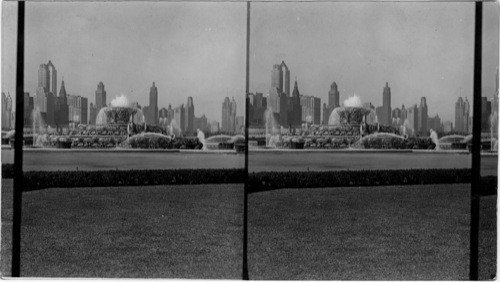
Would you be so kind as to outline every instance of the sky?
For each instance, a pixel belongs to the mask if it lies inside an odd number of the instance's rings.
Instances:
[[[321,97],[322,103],[327,101],[328,92],[333,81],[338,84],[342,101],[355,93],[365,102],[381,105],[383,88],[388,81],[392,94],[392,108],[412,105],[420,102],[420,97],[426,96],[430,117],[438,113],[443,120],[454,121],[454,105],[459,95],[472,101],[474,18],[474,4],[459,2],[357,2],[353,3],[297,2],[252,2],[251,7],[250,67],[250,92],[269,93],[272,65],[284,60],[290,69],[292,82],[297,77],[300,94]],[[122,94],[144,106],[148,105],[149,90],[154,80],[159,92],[159,108],[186,104],[188,95],[194,98],[196,116],[206,115],[209,120],[221,121],[221,104],[226,96],[234,97],[238,106],[237,115],[244,115],[246,24],[246,3],[196,2],[69,2],[27,2],[26,11],[25,89],[33,95],[36,89],[38,68],[41,63],[52,61],[58,72],[58,89],[63,76],[68,94],[89,97],[89,102],[94,102],[97,85],[101,80],[105,84],[108,102]],[[483,23],[483,95],[491,97],[495,91],[495,76],[498,65],[499,12],[497,3],[484,3]],[[16,3],[2,1],[2,91],[13,94],[15,90]]]
[[[131,101],[138,101],[141,106],[149,105],[149,93],[153,80],[158,89],[158,105],[160,109],[171,104],[173,108],[187,102],[188,95],[193,97],[196,116],[206,115],[208,119],[220,121],[222,104],[225,97],[234,97],[237,103],[237,115],[244,115],[246,31],[246,3],[241,3],[113,2],[70,3],[56,2],[34,3],[29,1],[26,5],[25,52],[25,91],[34,95],[37,86],[39,65],[50,60],[56,66],[59,90],[63,76],[67,94],[85,96],[95,103],[95,91],[100,80],[105,84],[108,104],[114,97],[124,94]],[[17,4],[3,2],[2,49],[2,91],[13,94],[15,90],[15,52]]]
[[[354,94],[358,95],[363,102],[370,102],[376,106],[381,106],[383,89],[387,81],[391,89],[392,108],[419,104],[422,96],[426,97],[429,116],[439,115],[442,120],[454,121],[455,102],[459,96],[467,97],[472,104],[474,36],[474,3],[435,3],[375,2],[337,3],[313,2],[261,3],[252,3],[251,16],[250,92],[261,92],[268,95],[271,84],[272,66],[284,60],[290,70],[291,92],[296,77],[300,94],[320,97],[322,103],[328,102],[328,92],[333,81],[338,84],[341,102]],[[495,92],[495,78],[498,65],[498,3],[484,3],[483,16],[483,92],[490,98]]]

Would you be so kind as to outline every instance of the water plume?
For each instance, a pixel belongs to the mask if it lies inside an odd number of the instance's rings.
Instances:
[[[130,104],[127,97],[122,93],[121,95],[116,97],[110,102],[112,107],[129,107]]]
[[[362,103],[360,97],[355,94],[352,96],[351,96],[345,100],[344,101],[344,107],[362,107]]]

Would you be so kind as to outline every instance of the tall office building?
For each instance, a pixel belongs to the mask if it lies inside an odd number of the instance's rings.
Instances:
[[[40,64],[38,72],[38,87],[36,92],[35,103],[35,108],[39,109],[42,117],[47,125],[55,126],[55,109],[57,89],[57,72],[55,67],[50,60],[47,64]]]
[[[419,106],[418,109],[418,131],[420,135],[424,135],[424,136],[429,134],[427,126],[428,120],[428,108],[426,103],[426,99],[425,97],[421,97],[421,101]]]
[[[338,90],[338,87],[335,81],[331,84],[328,94],[328,105],[324,104],[323,109],[323,124],[327,126],[329,118],[331,114],[331,113],[335,108],[340,106],[340,94]]]
[[[96,123],[96,118],[98,113],[97,112],[96,108],[92,102],[91,102],[89,106],[89,119],[88,124],[93,125]]]
[[[392,123],[391,115],[392,111],[391,106],[391,90],[389,86],[387,81],[386,84],[383,90],[383,104],[382,106],[377,108],[376,112],[378,119],[379,123],[385,125],[391,125]]]
[[[68,104],[69,108],[69,112],[68,116],[69,122],[77,124],[87,124],[88,120],[88,99],[85,97],[80,96],[76,95],[67,95]]]
[[[230,128],[229,123],[230,107],[230,101],[229,97],[225,97],[225,98],[222,104],[222,113],[221,126],[221,130],[224,132],[229,132]]]
[[[153,84],[150,89],[149,98],[149,106],[144,107],[144,110],[143,110],[147,124],[154,125],[158,125],[158,93],[156,85],[155,87],[155,82],[153,82]],[[185,131],[186,127],[185,129],[184,127],[180,130]]]
[[[173,128],[180,130],[183,134],[186,127],[185,116],[185,108],[183,103],[182,105],[174,109],[174,119],[173,117],[174,122],[172,124]]]
[[[97,85],[97,89],[95,92],[95,106],[97,113],[98,113],[100,109],[107,106],[106,103],[106,94],[105,87],[102,81]]]
[[[463,100],[460,96],[455,104],[455,124],[454,131],[458,133],[467,134],[471,131],[471,128],[469,128],[469,122],[468,122],[470,114],[470,105],[467,99]]]
[[[289,107],[290,103],[289,101],[290,95],[290,72],[288,67],[283,60],[281,64],[276,64],[273,66],[271,82],[271,87],[267,101],[267,108],[272,111],[273,114],[280,124],[284,126],[289,126],[288,115],[290,111]]]
[[[401,110],[401,124],[404,124],[407,118],[407,110],[404,105],[403,103]]]
[[[222,104],[222,110],[221,131],[223,132],[230,133],[234,133],[236,128],[236,103],[233,97],[231,101],[227,96]]]
[[[406,131],[408,135],[417,135],[418,133],[419,119],[418,112],[418,108],[416,104],[407,109],[407,116]]]
[[[490,127],[490,117],[491,113],[492,105],[491,101],[488,101],[487,97],[482,97],[481,100],[481,132],[490,132],[491,128]]]
[[[67,98],[67,94],[66,92],[64,80],[62,80],[60,89],[59,94],[55,99],[55,105],[54,122],[57,126],[61,127],[68,126],[69,122],[69,108]],[[86,119],[83,123],[87,123]]]
[[[332,111],[335,108],[340,106],[339,102],[340,94],[338,90],[338,87],[335,81],[331,84],[331,86],[330,90],[328,94],[329,99],[328,102],[328,106],[332,107]]]
[[[216,133],[220,131],[220,129],[219,122],[215,121],[211,121],[209,125],[210,132],[212,133]]]
[[[4,92],[1,93],[2,117],[2,129],[6,129],[7,130],[12,128],[13,127],[14,123],[12,119],[12,99],[9,92],[6,96]]]
[[[297,80],[295,80],[294,87],[292,94],[292,96],[287,100],[289,100],[288,105],[287,125],[291,127],[300,127],[302,123],[302,110],[300,94],[298,89],[298,85]],[[281,124],[284,125],[286,124]]]
[[[159,111],[159,125],[162,126],[168,126],[170,124],[168,118],[168,110],[165,108],[161,108]]]
[[[200,117],[195,117],[194,119],[194,123],[195,133],[199,129],[204,132],[206,132],[209,130],[208,121],[205,115],[204,114]]]
[[[266,97],[263,97],[263,93],[250,93],[248,94],[249,102],[249,125],[252,126],[264,126],[265,124],[265,116],[264,118],[266,108],[267,106],[267,101]]]
[[[245,130],[244,116],[236,116],[235,121],[235,133],[242,134],[244,134]]]
[[[195,133],[194,122],[195,115],[194,111],[195,111],[193,100],[193,98],[192,97],[188,97],[187,104],[185,111],[186,117],[185,116],[186,123],[186,127],[185,131],[188,133]]]
[[[34,97],[31,97],[29,93],[30,92],[24,92],[24,127],[32,127],[32,114],[34,107]],[[12,118],[12,122],[14,123],[14,121]],[[15,126],[13,125],[12,125],[13,127]]]
[[[230,130],[231,133],[235,133],[236,131],[236,106],[237,108],[236,102],[234,99],[234,97],[232,97],[231,103],[231,107],[229,120]]]
[[[438,114],[436,114],[436,116],[428,118],[428,127],[429,131],[431,129],[437,132],[441,132],[442,131],[442,127],[441,120]]]
[[[54,119],[54,113],[55,107],[54,96],[52,92],[46,92],[44,87],[41,86],[37,88],[36,95],[34,100],[35,104],[35,109],[39,110],[43,120],[46,125],[55,126]]]
[[[393,125],[397,126],[402,125],[401,113],[401,109],[397,108],[396,108],[392,110],[392,125]]]
[[[321,120],[321,99],[313,96],[307,96],[301,95],[300,98],[300,102],[302,110],[301,121],[303,123],[305,123],[320,124]]]
[[[43,87],[46,93],[51,92],[54,96],[57,92],[57,72],[55,67],[50,60],[47,64],[41,64],[38,71],[38,87]]]
[[[285,93],[288,97],[290,94],[290,72],[287,66],[283,60],[281,64],[276,64],[273,66],[272,75],[271,88],[277,88],[279,93]]]
[[[466,134],[468,134],[472,132],[472,128],[470,125],[469,120],[471,119],[470,108],[470,104],[467,98],[465,98],[464,105],[464,117],[463,115],[462,120],[463,129],[462,131]]]

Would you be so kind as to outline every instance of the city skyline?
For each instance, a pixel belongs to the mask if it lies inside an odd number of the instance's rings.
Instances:
[[[144,106],[149,104],[150,86],[154,80],[158,89],[158,108],[167,108],[170,103],[174,107],[186,103],[188,95],[194,98],[194,104],[203,105],[203,112],[209,120],[221,121],[220,104],[226,96],[233,97],[239,105],[244,105],[245,89],[245,45],[246,3],[171,3],[159,2],[151,3],[125,2],[120,4],[107,2],[79,3],[46,2],[42,3],[30,2],[26,4],[25,91],[34,96],[38,84],[37,69],[41,63],[50,60],[57,67],[58,89],[63,76],[68,94],[84,96],[93,103],[96,85],[101,81],[105,84],[108,102],[122,94]],[[17,3],[3,3],[2,36],[4,42],[2,50],[2,74],[2,91],[15,93],[15,51]]]
[[[337,82],[340,94],[340,105],[347,97],[357,94],[365,102],[370,102],[376,106],[383,105],[379,90],[388,81],[392,89],[392,107],[410,106],[419,101],[421,97],[427,97],[430,105],[429,115],[439,114],[443,120],[454,121],[454,102],[459,97],[467,97],[472,101],[472,60],[473,12],[473,5],[469,3],[252,3],[250,80],[250,92],[269,93],[268,63],[285,61],[293,71],[290,80],[297,78],[302,95],[318,97],[327,102],[331,83]],[[219,104],[226,96],[235,98],[238,105],[244,105],[244,35],[244,21],[233,15],[223,14],[239,24],[240,41],[228,50],[242,55],[239,60],[232,58],[233,66],[238,66],[241,75],[222,76],[216,81],[210,80],[211,90],[205,90],[206,83],[188,83],[203,79],[196,74],[213,73],[200,68],[194,73],[194,65],[186,68],[183,76],[172,76],[153,74],[150,78],[143,74],[149,70],[165,44],[152,44],[152,51],[143,56],[149,68],[141,68],[126,61],[127,67],[109,72],[103,71],[108,63],[114,67],[118,62],[105,60],[97,67],[97,72],[106,73],[97,78],[90,66],[75,64],[74,54],[63,52],[68,61],[50,55],[48,49],[66,39],[59,35],[53,42],[42,40],[41,29],[59,34],[61,18],[54,20],[52,15],[77,16],[73,22],[84,35],[68,36],[81,44],[83,39],[91,39],[95,32],[107,47],[104,34],[113,34],[125,20],[125,15],[116,18],[107,26],[95,31],[89,30],[103,24],[98,15],[108,13],[115,5],[99,2],[97,8],[81,3],[81,11],[72,11],[75,3],[28,3],[27,8],[26,57],[40,57],[39,61],[26,60],[25,73],[25,91],[33,95],[36,90],[36,72],[28,69],[28,65],[38,66],[40,62],[52,60],[58,69],[59,80],[65,79],[68,94],[86,97],[92,102],[96,83],[102,81],[107,85],[108,101],[122,94],[144,106],[148,105],[148,95],[151,82],[155,81],[158,87],[158,108],[182,105],[188,96],[194,97],[195,103],[203,104],[207,118],[221,122]],[[484,33],[491,36],[483,36],[483,96],[490,97],[495,93],[494,74],[498,59],[498,17],[493,16],[489,4],[485,2]],[[158,20],[157,8],[168,7],[185,15],[196,14],[213,21],[223,34],[215,38],[223,38],[237,29],[228,27],[224,20],[216,20],[201,11],[205,9],[215,9],[221,6],[207,3],[163,3],[155,5],[143,5],[135,3],[118,6],[126,11],[138,9],[151,16],[144,26],[137,27],[131,34],[136,35]],[[432,87],[432,81],[418,80],[434,68],[452,68],[445,63],[436,64],[440,57],[432,55],[432,48],[460,55],[456,57],[466,67],[457,67],[459,76],[453,77],[453,71],[441,76],[434,76],[437,87]],[[3,76],[2,91],[14,93],[15,71],[15,43],[3,45]],[[15,42],[15,3],[4,3],[3,38],[6,42]],[[212,27],[191,23],[186,31],[194,30],[199,38],[184,40],[188,45],[189,51],[180,50],[179,42],[172,47],[181,53],[188,53],[196,49],[196,42],[212,38]],[[318,40],[317,46],[328,41],[331,37],[340,43],[340,48],[333,48],[330,57],[310,57],[316,51],[315,47],[308,48],[307,39],[314,38]],[[397,58],[408,55],[407,59],[393,65],[394,70],[382,61],[394,58],[380,51],[389,46]],[[410,56],[414,52],[429,52],[426,62],[429,69],[413,67],[419,61]],[[361,27],[374,22],[375,35],[366,36],[376,42],[366,47],[362,47],[367,32]],[[340,60],[345,64],[335,64],[337,57],[353,58],[353,54],[367,61],[357,69],[358,60]],[[333,14],[327,23],[339,23],[331,26],[327,24],[322,26],[312,17],[320,19],[328,12]],[[394,29],[392,23],[400,22],[402,16],[397,12],[416,14]],[[223,3],[234,11],[245,12],[243,3]],[[84,53],[93,57],[100,44],[90,44]],[[95,80],[80,79],[76,73],[93,73]],[[420,29],[411,25],[423,17],[428,21]],[[267,38],[268,34],[280,34],[274,39],[261,44],[261,40]],[[421,42],[424,47],[406,46],[404,40],[410,38],[408,46],[428,38]],[[186,38],[183,32],[170,30],[176,38]],[[444,19],[440,19],[440,13],[444,8],[450,11]],[[184,23],[177,15],[168,22]],[[438,111],[435,107],[445,102],[450,105]],[[272,58],[266,65],[266,70],[260,67],[268,56]],[[136,47],[126,43],[122,49],[129,51]],[[382,19],[371,21],[376,13],[383,15]],[[264,19],[270,12],[274,14],[273,21]],[[41,24],[33,25],[34,18],[42,18]],[[446,34],[452,34],[452,40],[441,39]],[[220,43],[210,39],[212,49]],[[124,51],[117,55],[112,54],[114,58],[126,55]],[[380,59],[368,51],[384,55]],[[179,58],[175,67],[184,65]],[[75,66],[81,68],[87,72],[77,72]],[[402,66],[409,67],[400,72],[396,70]],[[150,32],[146,37],[155,37],[155,32]],[[141,83],[131,83],[130,76]],[[449,59],[456,59],[451,55],[441,55]],[[266,46],[266,52],[261,52],[261,45]],[[428,11],[430,6],[435,7],[437,11]],[[433,48],[424,45],[436,42]],[[367,19],[359,20],[361,15],[367,15]],[[269,21],[275,28],[267,29]],[[419,76],[411,75],[420,69]],[[354,31],[355,36],[349,36],[349,31]],[[324,33],[325,26],[332,31]],[[99,19],[97,23],[91,22],[94,18]],[[117,36],[123,42],[125,36]],[[272,54],[276,47],[280,52]],[[345,51],[346,46],[354,50]],[[141,58],[130,58],[134,62]],[[374,63],[382,60],[380,66]],[[238,57],[228,55],[223,58]],[[452,28],[451,23],[459,25]],[[162,41],[162,35],[156,39]],[[128,89],[125,85],[134,85]]]
[[[382,90],[387,81],[391,87],[392,96],[391,107],[410,106],[419,102],[421,97],[426,97],[429,104],[429,116],[439,115],[444,120],[454,121],[454,103],[459,96],[472,98],[474,29],[474,3],[420,3],[390,2],[338,3],[310,2],[264,3],[252,3],[250,51],[250,92],[260,92],[267,95],[271,86],[270,76],[272,63],[285,61],[291,72],[291,77],[298,79],[301,94],[319,97],[323,102],[327,101],[331,83],[336,81],[340,95],[340,104],[355,93],[364,102],[370,102],[377,107],[382,105]],[[485,3],[483,23],[483,96],[490,98],[495,94],[495,75],[498,64],[498,14],[498,6],[493,3]]]

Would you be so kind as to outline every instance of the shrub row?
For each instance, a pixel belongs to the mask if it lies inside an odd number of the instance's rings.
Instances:
[[[237,183],[242,183],[244,178],[244,169],[176,169],[174,170],[119,170],[97,171],[32,171],[24,172],[24,191],[36,190],[46,188],[54,188],[59,187],[63,188],[80,187],[132,186],[161,185],[206,184]]]
[[[398,185],[446,184],[459,183],[469,183],[471,178],[471,171],[467,169],[408,169],[406,170],[375,170],[359,171],[289,172],[264,172],[250,173],[248,180],[249,193],[286,188],[309,188],[332,187],[365,186]],[[32,171],[24,172],[24,185],[26,191],[55,187],[69,188],[74,187],[130,186],[159,185],[196,184],[244,183],[244,169],[180,169],[176,170],[121,170],[99,171]],[[482,182],[479,193],[483,195],[497,194],[497,176],[482,177]],[[13,178],[13,164],[2,164],[2,178]]]
[[[251,173],[249,176],[249,184],[250,192],[257,192],[285,188],[308,188],[331,187],[364,186],[396,185],[429,184],[462,183],[471,182],[471,169],[408,169],[406,170],[379,170],[351,171],[291,172],[263,172]]]

